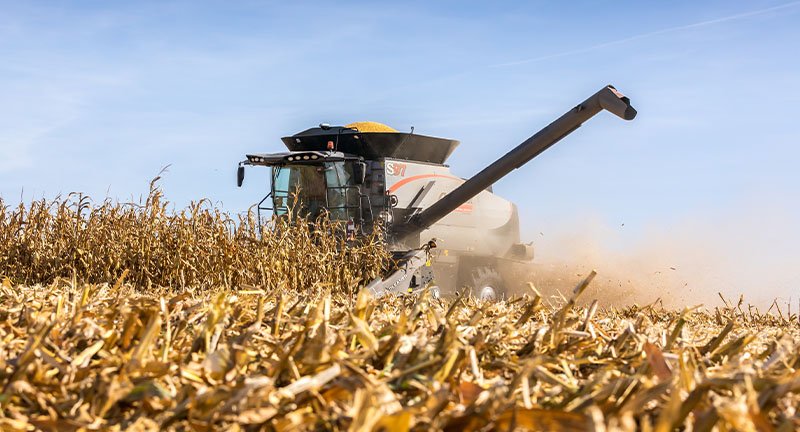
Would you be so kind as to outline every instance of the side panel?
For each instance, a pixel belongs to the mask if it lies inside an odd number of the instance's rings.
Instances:
[[[425,231],[421,233],[420,240],[425,241],[431,238],[438,238],[439,250],[448,250],[448,254],[460,255],[497,256],[505,255],[513,243],[519,242],[519,230],[516,209],[512,203],[487,191],[482,191]],[[453,175],[448,166],[418,163],[402,160],[385,159],[387,192],[397,197],[397,205],[394,210],[394,223],[399,223],[414,212],[428,207],[462,184],[465,180]]]

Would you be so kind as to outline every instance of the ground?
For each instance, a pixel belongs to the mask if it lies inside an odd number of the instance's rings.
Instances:
[[[576,306],[582,286],[558,305],[531,292],[505,302],[481,302],[471,298],[437,299],[428,296],[373,299],[365,294],[345,294],[318,287],[302,292],[261,287],[235,290],[145,289],[119,284],[84,285],[61,279],[46,286],[19,286],[6,279],[0,291],[0,406],[0,428],[4,430],[363,430],[609,430],[664,430],[684,426],[689,430],[794,430],[800,426],[800,353],[800,323],[796,317],[751,313],[742,305],[710,310],[665,310],[657,306],[612,308],[587,300]]]

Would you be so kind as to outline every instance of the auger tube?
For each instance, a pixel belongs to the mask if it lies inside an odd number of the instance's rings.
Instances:
[[[637,113],[630,103],[629,99],[616,90],[613,86],[608,85],[551,123],[500,158],[432,205],[409,219],[406,224],[398,224],[398,233],[402,238],[417,234],[438,221],[467,201],[515,169],[522,166],[578,128],[585,122],[604,109],[625,120],[633,120]]]

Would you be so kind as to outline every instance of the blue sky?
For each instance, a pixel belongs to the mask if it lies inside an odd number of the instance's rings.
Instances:
[[[402,130],[461,139],[462,145],[449,161],[458,175],[468,176],[607,83],[629,95],[641,115],[630,124],[604,113],[537,159],[495,185],[496,192],[518,202],[528,240],[598,225],[610,247],[633,247],[653,235],[669,238],[674,231],[695,240],[723,225],[734,234],[723,253],[738,244],[757,245],[791,266],[800,256],[797,246],[800,186],[797,108],[800,104],[800,2],[761,1],[657,2],[303,2],[0,2],[0,194],[7,204],[74,191],[126,200],[145,193],[149,181],[164,165],[172,165],[161,185],[177,206],[207,196],[231,212],[242,211],[262,196],[267,174],[250,171],[244,189],[234,187],[234,168],[245,152],[282,150],[279,138],[322,122],[341,124],[356,120],[377,120]],[[757,226],[768,226],[775,235],[759,235]],[[792,275],[786,275],[781,289],[788,294]],[[702,248],[713,248],[710,235]]]

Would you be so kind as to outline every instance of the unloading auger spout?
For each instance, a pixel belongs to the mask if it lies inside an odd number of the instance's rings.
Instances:
[[[632,107],[628,98],[619,92],[613,86],[608,85],[551,123],[490,165],[429,207],[410,217],[406,225],[401,228],[401,234],[406,237],[416,234],[435,223],[515,169],[522,166],[575,130],[602,110],[606,110],[625,120],[633,120],[638,112]]]

